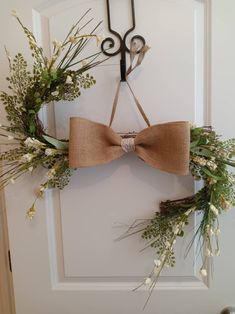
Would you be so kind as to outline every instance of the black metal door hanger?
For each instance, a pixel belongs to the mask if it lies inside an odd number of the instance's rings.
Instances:
[[[121,81],[126,81],[126,53],[130,53],[130,49],[128,48],[126,43],[127,37],[135,28],[136,27],[135,12],[135,5],[134,0],[131,0],[132,20],[132,27],[128,30],[127,31],[123,37],[118,33],[114,30],[112,28],[111,22],[110,5],[110,1],[106,0],[107,5],[108,27],[109,31],[115,36],[117,37],[120,43],[120,45],[118,49],[114,52],[108,52],[109,49],[114,48],[115,46],[115,42],[113,38],[112,37],[108,37],[102,42],[101,47],[102,51],[105,55],[110,57],[115,56],[121,53],[120,68],[121,77]],[[142,36],[138,35],[136,35],[131,38],[131,42],[137,40],[141,42],[142,46],[146,45],[145,44],[145,40]],[[105,47],[107,43],[109,48],[108,51]]]

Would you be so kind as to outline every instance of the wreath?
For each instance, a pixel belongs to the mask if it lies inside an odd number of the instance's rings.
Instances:
[[[68,140],[62,140],[49,136],[46,132],[38,116],[39,112],[43,105],[62,100],[71,101],[79,97],[82,90],[92,87],[95,83],[95,79],[86,72],[105,60],[97,60],[101,52],[95,53],[85,58],[79,59],[81,53],[92,38],[96,39],[98,45],[104,38],[96,34],[99,24],[95,26],[92,32],[82,35],[81,32],[89,22],[84,20],[90,10],[88,10],[69,31],[63,42],[54,40],[52,58],[47,58],[44,54],[43,49],[39,47],[34,36],[30,30],[23,25],[16,12],[12,13],[22,28],[28,40],[34,62],[32,71],[28,71],[27,63],[20,52],[12,60],[9,53],[6,49],[9,65],[10,73],[8,78],[10,93],[2,92],[0,96],[7,115],[8,125],[0,125],[1,132],[0,136],[5,138],[13,145],[6,145],[7,149],[0,153],[0,159],[3,163],[4,169],[0,177],[0,187],[3,188],[10,183],[14,183],[18,177],[41,166],[47,169],[46,177],[39,188],[34,202],[27,212],[27,216],[30,220],[34,217],[36,210],[35,204],[38,198],[42,197],[47,189],[56,188],[63,189],[68,183],[73,170],[69,168],[68,157]],[[200,224],[195,227],[194,234],[187,251],[192,247],[195,240],[199,241],[198,248],[202,255],[202,265],[200,271],[201,276],[207,276],[207,264],[211,261],[213,256],[220,254],[219,241],[220,228],[219,223],[219,215],[231,208],[235,203],[235,178],[230,168],[235,166],[233,158],[235,154],[235,139],[222,140],[211,127],[198,127],[191,125],[190,171],[195,181],[203,181],[204,185],[197,193],[191,196],[176,200],[168,200],[160,203],[160,212],[156,212],[153,218],[134,222],[121,238],[140,233],[146,244],[145,248],[152,247],[156,253],[151,273],[146,277],[141,285],[146,285],[150,291],[146,305],[164,267],[173,267],[175,263],[174,246],[178,237],[184,237],[185,227],[189,222],[189,218],[196,213],[201,214]],[[132,67],[133,61],[139,52],[134,42],[131,51],[131,66],[128,71],[129,73],[142,62],[144,54],[149,49],[145,46],[138,58],[136,65]]]
[[[41,122],[38,115],[42,106],[52,102],[65,101],[72,101],[80,96],[82,90],[92,87],[96,82],[94,78],[87,71],[103,62],[105,60],[98,60],[100,52],[97,52],[84,58],[79,58],[81,54],[91,39],[95,38],[98,46],[104,38],[100,35],[95,34],[101,23],[97,24],[91,32],[87,34],[81,34],[91,21],[86,19],[90,11],[89,9],[71,28],[68,33],[63,42],[56,40],[52,41],[52,54],[51,59],[45,56],[42,48],[38,46],[37,42],[32,32],[26,27],[25,27],[14,10],[12,14],[16,19],[26,35],[33,58],[33,64],[32,71],[28,71],[27,63],[20,52],[12,59],[9,53],[6,49],[10,73],[7,79],[11,93],[1,92],[0,97],[5,108],[9,125],[1,125],[1,136],[14,143],[17,147],[1,153],[0,159],[5,162],[5,170],[1,176],[0,185],[1,189],[10,183],[14,183],[17,178],[28,171],[32,172],[40,166],[47,168],[46,179],[40,186],[35,200],[27,212],[27,217],[32,219],[36,210],[35,204],[38,198],[43,196],[46,189],[55,188],[63,189],[68,183],[73,170],[68,167],[68,140],[59,140],[48,135]]]

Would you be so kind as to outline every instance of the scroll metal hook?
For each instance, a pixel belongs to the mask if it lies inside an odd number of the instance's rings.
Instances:
[[[106,0],[107,5],[108,27],[109,30],[111,34],[112,34],[118,38],[120,44],[118,49],[117,50],[113,52],[109,52],[108,50],[114,48],[115,46],[115,42],[113,38],[111,37],[107,37],[101,44],[101,49],[102,51],[105,55],[110,57],[115,56],[121,53],[120,68],[121,77],[121,81],[126,81],[126,53],[130,53],[130,49],[128,48],[126,43],[127,37],[135,28],[136,27],[135,10],[135,5],[134,0],[131,0],[132,22],[132,27],[128,30],[126,32],[122,39],[122,37],[119,33],[112,29],[111,20],[110,8],[110,4],[109,0]],[[141,43],[141,47],[138,52],[139,53],[142,47],[145,46],[145,40],[142,36],[138,35],[136,35],[131,38],[131,42],[137,40]],[[106,44],[108,44],[109,49],[105,49]]]

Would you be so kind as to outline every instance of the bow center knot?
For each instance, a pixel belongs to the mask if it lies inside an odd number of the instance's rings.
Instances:
[[[122,138],[121,143],[121,147],[123,151],[127,153],[135,151],[135,139],[132,137],[128,138]]]

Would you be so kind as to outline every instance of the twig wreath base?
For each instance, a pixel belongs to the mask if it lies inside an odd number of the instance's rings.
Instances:
[[[59,140],[48,135],[38,117],[38,113],[42,106],[53,101],[66,100],[70,101],[79,97],[82,89],[92,87],[95,83],[94,77],[84,73],[91,68],[100,64],[97,58],[100,53],[95,53],[84,59],[77,59],[90,40],[95,37],[99,43],[101,38],[95,34],[99,23],[90,34],[80,35],[87,24],[84,20],[89,10],[81,18],[71,29],[63,42],[53,41],[53,53],[50,59],[44,56],[42,48],[38,46],[32,32],[25,27],[15,13],[13,13],[27,37],[34,61],[32,73],[28,71],[26,62],[21,54],[17,54],[12,61],[9,53],[7,51],[10,73],[8,78],[10,93],[2,92],[0,96],[6,112],[9,125],[0,125],[1,136],[9,141],[6,152],[0,152],[0,159],[4,165],[4,169],[1,175],[0,184],[2,189],[10,183],[14,183],[18,177],[41,166],[47,169],[46,177],[40,186],[35,200],[27,212],[27,217],[32,219],[36,211],[35,201],[44,195],[45,189],[56,188],[63,189],[68,183],[73,171],[68,164],[68,140]],[[140,233],[142,237],[146,242],[146,248],[151,247],[156,251],[156,259],[154,259],[152,272],[146,277],[141,285],[146,285],[150,292],[146,305],[151,295],[163,268],[175,265],[174,245],[178,237],[183,237],[185,227],[188,223],[189,217],[195,213],[201,213],[202,217],[200,225],[196,229],[188,250],[192,247],[194,240],[199,239],[199,250],[203,256],[203,262],[200,272],[201,276],[207,276],[206,264],[216,255],[220,255],[219,240],[220,229],[219,224],[219,215],[231,208],[235,203],[234,176],[230,171],[229,167],[235,167],[235,163],[233,159],[235,152],[235,139],[223,140],[209,127],[201,127],[191,126],[190,171],[194,179],[204,181],[204,187],[193,196],[177,200],[168,200],[160,203],[160,212],[156,212],[155,217],[139,223],[134,223],[127,231],[122,238]],[[136,65],[132,67],[133,61],[137,55],[138,47],[133,45],[131,51],[131,67],[127,70],[130,72],[141,63],[148,47],[144,46],[139,55]],[[17,146],[12,148],[12,144]]]

